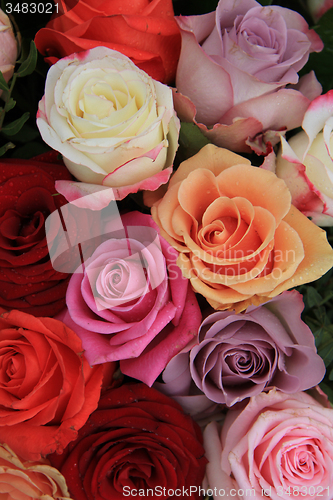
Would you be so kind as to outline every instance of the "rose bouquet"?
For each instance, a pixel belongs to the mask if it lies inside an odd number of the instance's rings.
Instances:
[[[7,499],[108,500],[139,497],[207,499],[283,498],[333,499],[333,249],[331,245],[333,220],[333,72],[330,62],[333,34],[333,11],[327,1],[322,5],[249,0],[173,1],[169,0],[44,0],[40,2],[1,2],[0,22],[0,496]]]

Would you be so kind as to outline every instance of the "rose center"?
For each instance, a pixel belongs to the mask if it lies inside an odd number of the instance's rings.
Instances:
[[[126,290],[129,279],[130,273],[128,268],[125,263],[118,262],[117,263],[113,263],[107,266],[104,272],[104,287],[105,297],[121,297]]]
[[[233,349],[226,354],[225,361],[231,371],[236,374],[244,376],[251,376],[262,373],[267,367],[267,360],[263,359],[258,352],[250,350],[239,351]]]
[[[284,472],[285,479],[290,479],[296,477],[294,476],[308,479],[312,479],[315,475],[320,474],[321,469],[320,464],[322,457],[321,458],[317,455],[320,454],[320,447],[313,443],[303,443],[289,448],[282,454],[282,465]]]

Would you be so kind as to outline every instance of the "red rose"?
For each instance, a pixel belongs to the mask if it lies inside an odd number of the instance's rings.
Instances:
[[[65,477],[71,496],[76,500],[101,499],[124,500],[124,497],[147,496],[152,499],[173,497],[175,495],[182,498],[200,499],[198,492],[204,475],[207,461],[204,455],[201,432],[197,425],[181,408],[174,400],[143,384],[122,385],[124,386],[106,392],[100,401],[98,409],[91,415],[86,424],[79,432],[78,439],[70,444],[61,456],[53,455],[49,457],[52,464],[58,468]]]
[[[97,407],[102,384],[107,385],[112,377],[116,364],[110,363],[91,368],[83,355],[81,342],[77,335],[61,322],[52,318],[37,318],[22,312],[16,310],[2,314],[0,318],[0,378],[1,382],[0,403],[0,443],[6,443],[16,453],[26,460],[36,460],[56,451],[60,453],[66,445],[77,437],[77,432],[86,422],[89,416]]]
[[[19,309],[37,316],[52,316],[58,313],[65,305],[65,297],[68,281],[68,274],[55,271],[50,261],[45,233],[45,220],[49,214],[66,203],[66,199],[55,191],[55,180],[71,180],[71,176],[65,166],[55,158],[57,154],[50,153],[30,160],[6,159],[0,161],[0,305],[7,309]]]
[[[180,32],[174,16],[172,0],[134,0],[128,3],[121,0],[61,0],[57,2],[59,11],[43,29],[39,30],[35,38],[35,42],[38,49],[42,54],[47,56],[47,61],[52,65],[59,59],[74,53],[100,46],[104,46],[120,52],[127,56],[141,69],[147,72],[151,77],[164,83],[171,83],[174,79],[180,52]]]

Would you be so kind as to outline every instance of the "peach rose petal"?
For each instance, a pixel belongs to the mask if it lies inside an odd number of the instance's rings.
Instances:
[[[178,192],[178,200],[180,205],[194,220],[201,219],[205,211],[206,207],[210,205],[216,198],[220,197],[220,193],[217,185],[216,178],[212,172],[207,169],[198,169],[190,173],[187,178],[186,183],[181,183]]]
[[[65,479],[59,471],[51,466],[48,461],[34,462],[30,462],[24,461],[20,458],[5,444],[0,445],[0,495],[7,494],[6,498],[21,500],[50,500],[70,500],[69,494]]]
[[[158,202],[158,204],[152,207],[152,214],[153,218],[159,219],[159,226],[165,229],[161,232],[161,236],[165,237],[165,238],[170,244],[174,245],[175,242],[182,242],[183,239],[174,231],[172,221],[172,215],[179,205],[178,198],[178,191],[179,185],[172,186],[174,187],[169,188],[163,199]],[[158,207],[158,210],[155,209]],[[177,250],[179,249],[175,247]]]
[[[240,233],[241,236],[238,243],[226,248],[217,247],[214,253],[209,249],[202,248],[198,243],[193,241],[189,234],[190,231],[183,233],[184,241],[188,249],[195,254],[196,258],[202,260],[208,264],[217,265],[226,265],[230,266],[236,263],[243,263],[258,256],[269,242],[273,239],[274,235],[275,224],[274,217],[267,211],[258,207],[254,208],[250,205],[247,207],[249,212],[248,217],[248,226],[244,234]],[[246,205],[246,200],[243,199],[244,204]],[[237,229],[233,236],[237,235]]]
[[[171,179],[166,194],[152,206],[152,215],[161,228],[162,235],[180,252],[177,262],[184,276],[189,279],[195,291],[202,294],[215,309],[223,310],[231,308],[239,312],[252,304],[259,305],[289,288],[317,279],[330,269],[333,263],[333,253],[324,233],[291,205],[291,195],[286,183],[269,170],[254,168],[240,156],[208,144],[199,153],[182,163]]]
[[[190,260],[187,255],[181,253],[178,257],[177,264],[186,278],[190,279],[193,289],[197,292],[203,295],[212,306],[214,309],[226,309],[235,302],[238,302],[245,298],[250,299],[251,295],[246,296],[226,286],[217,284],[216,288],[212,288],[209,284],[207,284],[199,278],[197,276],[193,269]],[[220,307],[222,302],[223,306]]]
[[[284,181],[278,178],[271,172],[264,170],[265,174],[259,178],[257,169],[252,166],[240,165],[238,164],[226,170],[217,177],[218,184],[220,188],[221,194],[231,198],[235,196],[243,197],[250,201],[255,206],[259,206],[265,208],[275,216],[278,224],[288,212],[291,201],[291,195]],[[258,181],[265,189],[258,189]],[[270,195],[274,192],[274,196]]]
[[[245,261],[238,264],[233,264],[232,261],[226,261],[223,266],[216,270],[216,272],[211,270],[206,264],[194,256],[190,258],[191,263],[193,267],[193,272],[204,281],[211,283],[213,288],[217,284],[224,285],[228,287],[237,287],[243,283],[247,283],[255,279],[264,269],[267,263],[269,253],[272,251],[273,243],[264,249],[258,260],[254,263]]]
[[[222,172],[240,162],[241,159],[243,165],[251,165],[250,161],[231,151],[217,147],[212,144],[208,144],[203,148],[194,156],[181,163],[181,168],[177,169],[171,178],[169,184],[169,188],[175,184],[186,179],[191,172],[200,168],[210,170],[217,177]]]
[[[311,221],[292,205],[288,214],[284,219],[291,227],[295,229],[303,242],[304,252],[304,258],[300,263],[294,275],[285,282],[278,286],[269,297],[275,296],[285,290],[306,283],[317,280],[332,267],[332,246],[327,242],[326,235],[326,231],[321,229],[315,225]]]
[[[278,254],[278,258],[274,259],[274,267],[271,273],[263,277],[259,277],[255,280],[250,282],[237,284],[233,287],[238,291],[247,294],[251,293],[259,295],[264,295],[284,281],[294,275],[299,265],[302,261],[304,257],[304,253],[302,241],[296,231],[283,221],[282,221],[275,233],[275,240],[274,253]],[[273,292],[268,297],[278,295]]]

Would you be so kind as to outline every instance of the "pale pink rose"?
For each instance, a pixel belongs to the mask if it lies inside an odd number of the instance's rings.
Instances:
[[[8,82],[13,74],[16,60],[17,56],[17,43],[12,27],[11,23],[8,16],[0,9],[0,69],[6,81]]]
[[[69,283],[66,299],[68,311],[61,316],[62,320],[76,332],[82,341],[86,357],[91,365],[100,364],[119,359],[121,371],[150,385],[154,382],[171,358],[177,354],[196,336],[201,320],[201,313],[194,293],[188,280],[184,278],[176,262],[178,254],[158,233],[158,228],[150,216],[135,212],[130,212],[121,217],[125,230],[125,236],[112,237],[100,245],[84,265],[84,273],[76,272],[72,277]]]
[[[62,154],[64,162],[70,171],[82,183],[62,182],[59,190],[69,201],[96,191],[96,184],[101,190],[112,187],[114,192],[114,199],[122,199],[130,193],[143,189],[153,191],[168,180],[172,172],[173,161],[178,145],[179,121],[174,111],[172,92],[170,88],[154,80],[133,64],[131,60],[119,52],[103,47],[97,47],[90,50],[71,55],[60,60],[51,67],[47,75],[44,96],[40,102],[37,117],[37,124],[43,139],[48,145]],[[107,205],[107,201],[101,200],[101,207]]]
[[[333,152],[332,148],[333,142],[333,89],[325,94],[318,97],[312,102],[305,114],[302,125],[303,130],[287,141],[282,137],[282,147],[277,157],[275,174],[285,181],[292,195],[292,203],[307,216],[320,226],[333,226]]]
[[[296,12],[276,5],[264,7],[254,0],[220,0],[215,12],[199,16],[178,17],[182,38],[182,47],[176,77],[175,107],[181,120],[190,122],[194,120],[204,134],[215,144],[239,152],[250,152],[251,148],[259,154],[265,154],[280,140],[276,131],[293,129],[300,126],[304,113],[312,100],[321,93],[321,86],[312,72],[299,80],[298,72],[306,63],[311,52],[322,50],[323,44],[318,35],[308,25],[302,16]]]
[[[65,479],[59,471],[50,465],[48,461],[32,462],[26,461],[17,456],[6,444],[0,445],[0,494],[1,498],[27,500],[70,500],[70,496],[67,487]]]
[[[252,398],[243,410],[230,410],[225,418],[220,438],[217,425],[213,423],[209,424],[204,433],[206,455],[209,461],[206,472],[209,487],[215,489],[214,500],[220,500],[229,494],[238,500],[242,495],[245,499],[249,495],[255,500],[266,498],[274,500],[289,500],[293,498],[303,498],[307,500],[332,499],[333,455],[333,409],[325,407],[304,392],[289,395],[273,390],[268,393],[262,393]]]
[[[312,15],[316,21],[326,12],[333,7],[333,0],[307,0],[307,5]]]

